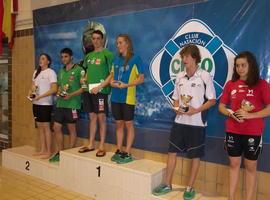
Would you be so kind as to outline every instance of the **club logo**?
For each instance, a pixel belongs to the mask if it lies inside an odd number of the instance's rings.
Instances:
[[[254,138],[249,138],[248,141],[248,145],[250,146],[254,146],[255,142]]]
[[[69,81],[73,81],[74,80],[74,76],[72,74],[71,76],[70,74]]]
[[[228,136],[228,138],[227,142],[230,143],[234,143],[234,137],[232,136]]]
[[[96,65],[100,65],[101,63],[101,59],[96,59],[95,62]]]
[[[237,93],[237,89],[236,91],[235,89],[231,91],[231,95],[235,95]]]
[[[184,71],[184,66],[181,60],[179,53],[184,46],[188,44],[193,44],[197,45],[201,52],[202,60],[199,64],[199,67],[209,72],[213,78],[214,83],[217,96],[219,98],[223,90],[225,83],[230,79],[233,72],[233,60],[236,54],[233,50],[226,46],[222,40],[211,30],[209,26],[200,20],[196,19],[191,19],[184,23],[176,32],[173,36],[155,56],[152,60],[150,66],[150,74],[155,82],[160,88],[163,94],[172,106],[172,101],[171,97],[174,89],[175,80],[178,73]]]
[[[248,92],[246,96],[254,96],[253,91],[252,89],[248,89]]]

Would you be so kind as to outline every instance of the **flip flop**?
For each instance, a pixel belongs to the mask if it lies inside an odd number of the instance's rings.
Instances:
[[[80,153],[84,153],[96,150],[93,148],[89,149],[88,147],[83,147],[81,148],[80,148],[78,152]]]
[[[106,155],[106,151],[105,150],[101,150],[99,149],[96,154],[96,157],[104,157]]]

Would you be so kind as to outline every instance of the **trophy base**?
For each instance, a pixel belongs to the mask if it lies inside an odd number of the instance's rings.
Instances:
[[[233,113],[231,114],[239,120],[242,120],[235,114],[237,113]]]
[[[31,94],[29,97],[29,98],[33,99],[37,96],[35,94]]]
[[[180,107],[184,112],[188,112],[189,111],[189,107],[185,107],[181,106]]]
[[[83,89],[87,89],[88,88],[87,85],[84,85],[80,87]]]
[[[59,97],[64,98],[68,95],[66,94],[60,94]]]
[[[114,84],[119,84],[120,86],[121,82],[119,81],[113,81]]]
[[[233,116],[239,120],[241,120],[236,114],[233,110],[229,109],[227,109]]]
[[[37,95],[35,94],[31,94],[28,96],[27,97],[30,101],[34,101],[32,100],[35,99]]]

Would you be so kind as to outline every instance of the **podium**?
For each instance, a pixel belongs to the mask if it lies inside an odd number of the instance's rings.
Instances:
[[[3,150],[2,155],[2,165],[7,168],[15,170],[41,179],[93,198],[97,200],[148,200],[151,196],[152,189],[161,183],[165,170],[165,164],[145,159],[138,160],[125,164],[120,165],[115,163],[110,160],[113,153],[107,152],[105,157],[98,158],[95,156],[96,152],[78,153],[79,148],[75,148],[63,151],[60,152],[60,163],[50,163],[46,160],[44,160],[31,156],[34,152],[34,148],[29,146],[22,146],[9,149]]]
[[[139,200],[149,199],[149,197],[153,188],[160,184],[162,180],[165,168],[164,164],[144,159],[120,165],[115,163],[110,160],[113,153],[108,152],[105,157],[98,158],[95,156],[95,152],[86,153],[82,154],[78,153],[78,148],[71,149],[61,152],[60,159],[60,177],[62,177],[62,181],[61,185],[64,187],[97,199],[105,200],[114,199],[120,200],[125,199],[136,200],[141,199]]]
[[[34,148],[29,146],[22,146],[20,147],[19,147],[8,149],[2,151],[2,166],[6,168],[12,169],[26,174],[32,176],[33,176],[54,184],[59,185],[59,163],[49,163],[48,160],[39,159],[35,157],[31,156],[34,154]]]
[[[173,191],[167,194],[160,196],[155,196],[151,194],[152,190],[162,182],[165,171],[166,164],[145,159],[136,160],[126,164],[117,164],[111,161],[112,152],[107,152],[105,157],[98,158],[95,156],[96,152],[78,153],[79,148],[75,148],[66,150],[60,152],[60,163],[50,163],[46,160],[31,156],[34,154],[34,148],[29,146],[22,146],[4,150],[2,152],[2,163],[3,167],[18,171],[73,191],[80,193],[93,198],[96,200],[176,200],[181,199],[185,187],[177,186],[173,186]],[[196,200],[225,200],[228,198],[216,197],[206,197],[198,192],[195,199]]]

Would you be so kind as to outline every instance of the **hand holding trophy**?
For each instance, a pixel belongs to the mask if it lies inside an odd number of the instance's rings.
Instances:
[[[69,84],[66,84],[62,86],[62,89],[59,95],[61,98],[65,98],[67,95],[68,94],[67,91],[69,88]]]
[[[31,89],[31,93],[30,94],[27,98],[31,101],[33,101],[33,99],[35,99],[38,95],[38,86],[36,85],[32,85]]]
[[[173,108],[175,112],[179,115],[187,113],[189,110],[190,105],[189,105],[191,100],[193,97],[189,95],[184,94],[180,96],[181,102],[180,100],[180,105],[179,107],[175,107],[175,105]]]
[[[119,67],[117,80],[114,80],[113,83],[116,84],[121,85],[122,81],[121,81],[124,70],[124,67]]]
[[[86,89],[87,87],[86,80],[87,82],[86,74],[84,70],[82,70],[81,73],[80,84],[81,82],[81,88]]]
[[[242,100],[241,104],[240,109],[235,112],[230,109],[227,109],[231,114],[234,119],[239,122],[243,122],[245,118],[246,120],[247,118],[248,113],[255,109],[255,107],[251,102],[244,99],[245,100]]]
[[[182,108],[183,112],[188,112],[189,108],[190,101],[191,101],[193,97],[189,95],[184,94],[179,97],[181,97],[180,108],[181,110]]]

